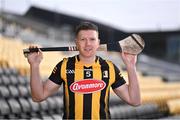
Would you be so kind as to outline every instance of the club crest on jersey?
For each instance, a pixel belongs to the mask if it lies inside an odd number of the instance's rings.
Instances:
[[[96,92],[104,89],[106,85],[106,83],[102,80],[87,79],[83,79],[85,80],[82,80],[75,82],[70,85],[70,90],[75,93],[79,93],[86,94]]]
[[[103,71],[103,76],[104,78],[108,78],[109,77],[107,69],[106,71]]]

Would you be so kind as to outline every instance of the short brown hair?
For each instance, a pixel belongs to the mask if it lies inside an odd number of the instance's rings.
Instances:
[[[82,22],[76,27],[75,32],[75,36],[77,36],[79,32],[79,31],[84,30],[94,30],[98,32],[98,27],[94,24],[90,22]]]

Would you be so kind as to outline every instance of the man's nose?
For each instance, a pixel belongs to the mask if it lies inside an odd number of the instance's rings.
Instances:
[[[90,45],[91,44],[89,39],[86,40],[86,45]]]

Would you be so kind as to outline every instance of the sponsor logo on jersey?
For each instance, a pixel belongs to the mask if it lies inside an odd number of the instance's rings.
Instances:
[[[74,74],[76,72],[74,70],[68,69],[66,71],[67,74]]]
[[[96,92],[104,89],[106,85],[106,83],[102,80],[87,79],[82,80],[78,81],[77,81],[71,84],[70,86],[70,90],[75,93],[79,93],[86,94]]]

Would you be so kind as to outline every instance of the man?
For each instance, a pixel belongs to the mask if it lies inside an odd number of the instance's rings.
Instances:
[[[96,56],[96,52],[98,48],[100,43],[97,26],[91,23],[87,22],[83,22],[77,27],[76,32],[76,45],[79,51],[79,54],[73,57],[65,58],[56,65],[49,78],[49,79],[44,82],[41,80],[39,67],[42,60],[43,56],[41,51],[29,54],[28,59],[30,66],[31,71],[30,82],[32,97],[33,100],[39,102],[45,100],[49,96],[58,91],[58,90],[62,83],[64,88],[64,119],[110,119],[109,104],[109,94],[111,86],[113,91],[124,101],[131,105],[136,106],[141,104],[139,86],[137,77],[136,72],[136,62],[137,56],[125,53],[120,53],[123,60],[127,68],[129,84],[127,84],[121,75],[119,70],[111,61],[105,60],[98,56]],[[30,48],[37,47],[35,46],[30,46]]]

